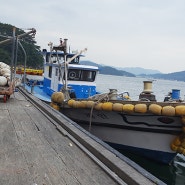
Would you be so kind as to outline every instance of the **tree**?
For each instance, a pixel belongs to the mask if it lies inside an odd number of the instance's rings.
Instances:
[[[34,39],[31,35],[26,35],[26,36],[20,39],[20,41],[26,52],[27,56],[27,66],[25,67],[39,68],[43,68],[43,58],[41,54],[40,46],[36,45],[36,41]],[[12,43],[12,42],[9,43],[0,45],[0,62],[3,62],[9,65],[11,64]],[[9,24],[6,24],[0,23],[0,42],[8,38],[5,37],[11,37],[13,33],[13,26]],[[24,65],[25,57],[24,59],[24,54],[21,48],[22,47],[18,47],[17,58],[17,65]],[[18,28],[16,28],[16,36],[21,34],[25,33],[22,29]]]

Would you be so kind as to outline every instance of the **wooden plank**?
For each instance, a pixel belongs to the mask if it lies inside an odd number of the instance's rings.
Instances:
[[[20,148],[14,128],[9,116],[9,112],[7,108],[6,110],[6,106],[3,102],[3,110],[1,106],[0,107],[0,184],[21,184],[26,184],[30,182],[31,185],[30,179],[29,172],[24,160],[23,161],[24,157],[22,154],[21,148]]]
[[[0,156],[0,184],[12,184],[16,185],[25,184],[59,184],[113,184],[118,184],[110,177],[66,136],[61,134],[52,123],[21,95],[17,92],[6,103],[0,102]]]

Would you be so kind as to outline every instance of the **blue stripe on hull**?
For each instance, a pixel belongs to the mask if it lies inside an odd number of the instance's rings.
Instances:
[[[164,152],[151,150],[146,149],[142,149],[134,147],[127,146],[113,143],[107,142],[105,142],[111,146],[116,149],[128,151],[134,154],[139,155],[143,157],[145,157],[161,163],[168,164],[172,161],[177,154],[175,153]]]
[[[96,94],[96,86],[82,85],[77,85],[69,84],[67,85],[71,87],[71,92],[75,92],[76,98],[81,99],[85,99]],[[51,80],[46,78],[44,78],[43,90],[47,95],[51,96],[53,93],[55,91],[51,89]],[[63,85],[62,84],[58,84],[58,91],[60,91],[60,89],[61,89]]]

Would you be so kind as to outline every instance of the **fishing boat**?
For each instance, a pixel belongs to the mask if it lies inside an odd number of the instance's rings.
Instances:
[[[53,44],[49,42],[50,50],[51,51],[43,50],[44,61],[44,77],[42,84],[36,85],[38,83],[34,81],[25,87],[36,96],[44,101],[49,102],[52,107],[60,111],[65,115],[93,134],[109,144],[115,148],[130,151],[156,161],[168,164],[172,162],[177,153],[181,153],[185,155],[185,102],[180,100],[178,97],[178,90],[174,90],[168,97],[166,97],[164,102],[157,102],[152,91],[152,81],[144,81],[144,89],[138,98],[138,101],[132,101],[129,96],[129,92],[118,93],[116,89],[110,89],[110,92],[104,93],[97,92],[96,87],[96,78],[98,74],[98,66],[80,65],[80,58],[86,49],[76,53],[67,52],[67,38],[57,46],[53,46]]]
[[[30,77],[24,80],[26,86],[25,86],[28,91],[34,91],[34,95],[47,102],[51,102],[51,97],[54,92],[62,91],[65,95],[65,99],[75,98],[80,99],[85,99],[98,93],[96,90],[96,77],[98,73],[98,67],[94,66],[86,65],[80,65],[80,57],[84,57],[83,52],[86,52],[86,48],[78,52],[78,51],[71,52],[67,52],[67,39],[62,40],[61,38],[59,45],[53,46],[53,43],[50,42],[48,45],[50,48],[50,50],[43,49],[42,53],[44,60],[44,71],[42,80],[38,80],[34,77]]]
[[[129,151],[153,160],[167,164],[171,163],[178,152],[185,155],[185,103],[179,100],[170,98],[164,102],[155,102],[155,96],[145,89],[140,95],[140,99],[137,101],[131,101],[127,94],[121,100],[121,96],[112,90],[108,93],[93,96],[85,100],[78,100],[70,99],[68,102],[68,109],[65,103],[59,104],[60,110],[65,115],[81,125],[81,126],[113,147],[123,151]],[[55,107],[57,101],[52,98],[52,106]],[[151,83],[147,81],[143,83]]]

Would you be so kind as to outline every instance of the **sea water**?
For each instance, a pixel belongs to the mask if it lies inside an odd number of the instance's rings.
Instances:
[[[179,81],[174,81],[158,79],[153,79],[134,77],[115,76],[111,75],[103,75],[99,74],[97,80],[97,90],[101,92],[109,92],[109,89],[117,89],[119,93],[125,92],[129,92],[131,100],[138,100],[139,98],[140,93],[143,91],[144,85],[143,81],[152,81],[152,91],[155,96],[157,101],[164,101],[165,95],[166,97],[170,91],[171,93],[173,89],[177,89],[180,90],[180,96],[183,101],[185,98],[185,82]]]
[[[120,93],[125,92],[129,92],[130,98],[133,100],[138,100],[139,98],[140,93],[143,91],[144,85],[143,81],[152,81],[152,91],[155,96],[157,101],[164,101],[165,96],[167,96],[169,92],[172,92],[172,89],[176,89],[180,90],[180,96],[181,100],[185,100],[185,82],[178,81],[174,81],[158,79],[153,79],[134,77],[113,76],[111,75],[102,75],[100,74],[97,79],[97,90],[100,92],[109,92],[109,89],[117,89],[119,94]],[[133,154],[120,151],[121,152],[128,157],[144,168],[152,174],[164,182],[169,185],[185,185],[185,156],[178,154],[174,160],[171,165],[166,165],[157,163],[152,161],[138,156]]]

